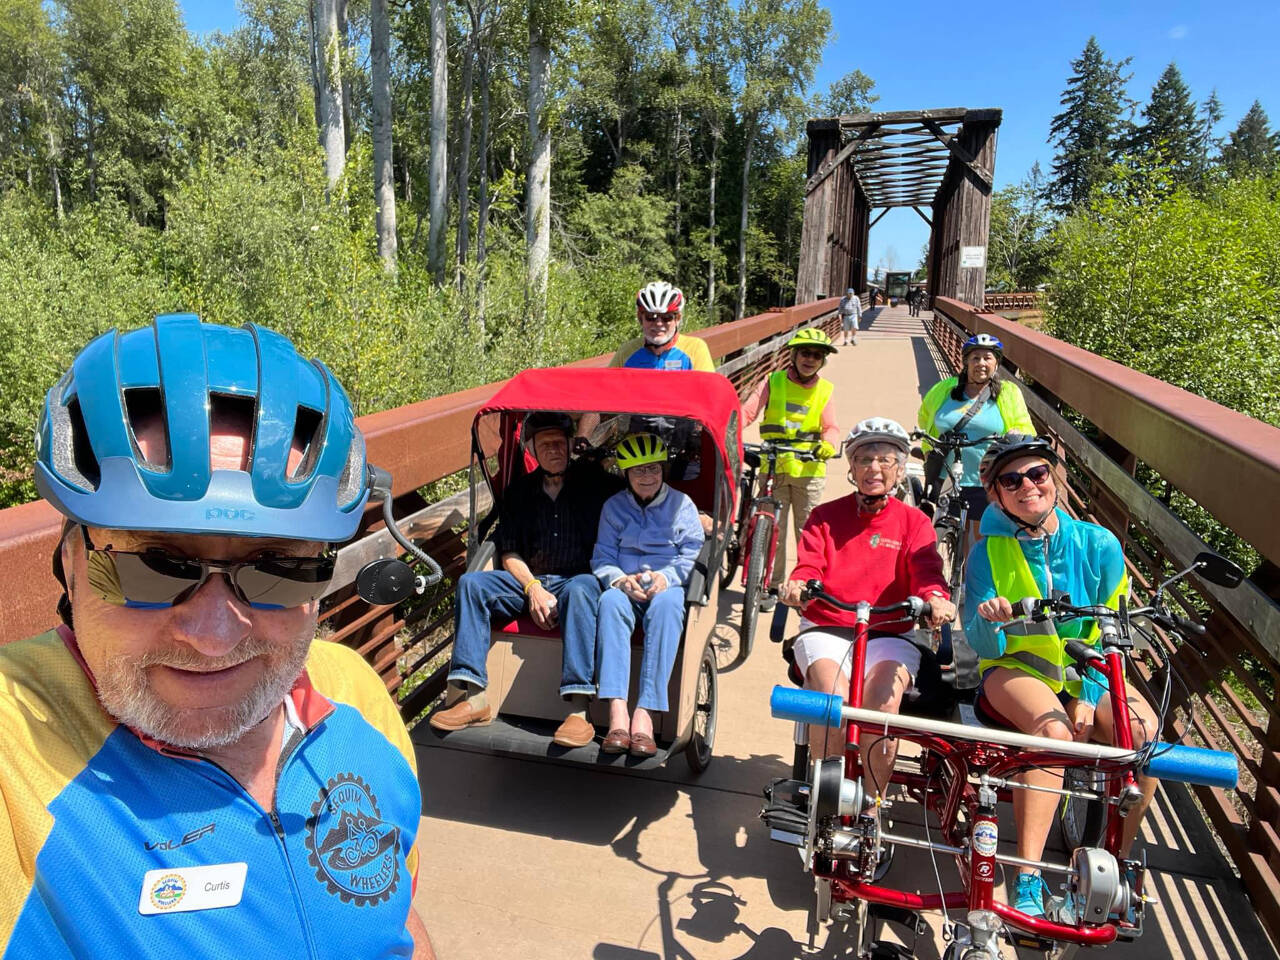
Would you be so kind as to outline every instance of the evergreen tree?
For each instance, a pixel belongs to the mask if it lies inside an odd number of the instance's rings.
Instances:
[[[1200,165],[1201,173],[1206,172],[1219,160],[1223,141],[1215,135],[1215,130],[1224,117],[1224,110],[1215,88],[1200,108],[1201,127],[1199,141]]]
[[[1186,183],[1194,179],[1201,151],[1202,127],[1197,118],[1194,102],[1176,64],[1170,62],[1153,88],[1149,102],[1142,111],[1145,122],[1137,128],[1135,146],[1140,153],[1159,158],[1170,170],[1175,181]]]
[[[1256,99],[1237,127],[1230,135],[1222,150],[1222,161],[1224,166],[1233,177],[1243,177],[1266,173],[1276,168],[1280,155],[1280,133],[1270,131],[1268,118],[1260,103]]]
[[[1105,57],[1095,38],[1091,37],[1079,58],[1072,62],[1072,74],[1060,100],[1063,110],[1053,118],[1049,139],[1057,149],[1047,193],[1059,208],[1067,209],[1087,198],[1093,187],[1105,179],[1117,148],[1126,111],[1132,107],[1126,96],[1126,85],[1131,75],[1122,72],[1132,58],[1112,61]]]

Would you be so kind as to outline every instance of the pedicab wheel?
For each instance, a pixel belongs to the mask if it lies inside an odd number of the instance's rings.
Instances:
[[[691,735],[685,750],[686,759],[692,771],[696,774],[705,771],[712,760],[717,718],[718,687],[715,657],[711,645],[707,644],[704,648],[698,672]]]
[[[773,517],[763,514],[758,517],[752,534],[743,602],[738,662],[745,661],[751,653],[764,585],[763,581],[774,521]]]
[[[1059,822],[1066,850],[1070,852],[1081,847],[1092,847],[1101,845],[1106,823],[1106,806],[1103,801],[1065,795],[1059,808]],[[1064,789],[1075,789],[1103,793],[1106,789],[1106,776],[1100,771],[1087,768],[1067,768],[1064,775]]]

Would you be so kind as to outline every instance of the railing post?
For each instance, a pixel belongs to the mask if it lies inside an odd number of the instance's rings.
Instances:
[[[1129,510],[1123,501],[1115,496],[1104,486],[1100,486],[1094,493],[1091,505],[1098,520],[1114,532],[1119,539],[1123,548],[1127,543],[1130,518]],[[1095,444],[1122,469],[1131,476],[1136,472],[1137,457],[1112,438],[1099,431]]]

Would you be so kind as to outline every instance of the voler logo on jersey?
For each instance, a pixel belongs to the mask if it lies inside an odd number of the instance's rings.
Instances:
[[[387,900],[397,888],[399,876],[399,829],[381,819],[376,796],[358,775],[345,773],[328,780],[313,808],[307,824],[306,843],[317,880],[326,883],[329,892],[340,896],[343,901],[363,906]]]

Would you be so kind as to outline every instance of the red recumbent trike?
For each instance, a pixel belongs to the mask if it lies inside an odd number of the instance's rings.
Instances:
[[[898,944],[869,942],[869,904],[877,918],[901,924],[917,937],[928,931],[919,911],[960,911],[962,922],[954,923],[943,960],[999,960],[1004,942],[1054,958],[1068,957],[1080,946],[1101,946],[1142,934],[1146,861],[1118,858],[1123,818],[1141,801],[1137,775],[1228,788],[1237,784],[1235,755],[1163,742],[1133,745],[1124,681],[1124,661],[1143,620],[1184,636],[1203,629],[1172,614],[1163,599],[1166,586],[1193,571],[1204,580],[1235,587],[1244,574],[1228,560],[1207,552],[1197,556],[1193,566],[1159,587],[1150,606],[1135,609],[1073,606],[1069,597],[1024,600],[1018,606],[1023,616],[1039,620],[1094,619],[1101,635],[1096,648],[1077,640],[1066,641],[1067,652],[1083,669],[1090,665],[1107,677],[1118,742],[1111,746],[1041,738],[1003,729],[862,709],[862,670],[871,614],[903,612],[908,623],[928,613],[919,597],[888,607],[840,603],[810,580],[808,595],[857,614],[849,698],[776,686],[770,702],[774,717],[836,728],[847,722],[844,758],[812,758],[808,780],[776,780],[766,789],[763,816],[774,839],[800,848],[816,887],[816,922],[846,921],[861,959],[912,955]],[[1105,830],[1099,844],[1077,846],[1067,862],[1026,860],[1001,852],[997,804],[1025,787],[1015,777],[1033,766],[1088,774],[1065,779],[1062,796],[1105,806]],[[891,736],[920,746],[919,758],[900,757],[891,780],[926,808],[919,836],[881,828],[880,799],[864,794],[858,745]],[[1065,896],[1052,898],[1044,917],[1031,917],[996,899],[998,868],[1027,866],[1064,880]],[[934,856],[938,893],[908,892],[880,882],[886,850],[896,846],[924,849]],[[935,859],[939,852],[953,857],[961,885],[946,890]],[[1158,710],[1161,726],[1170,704],[1169,674]]]

